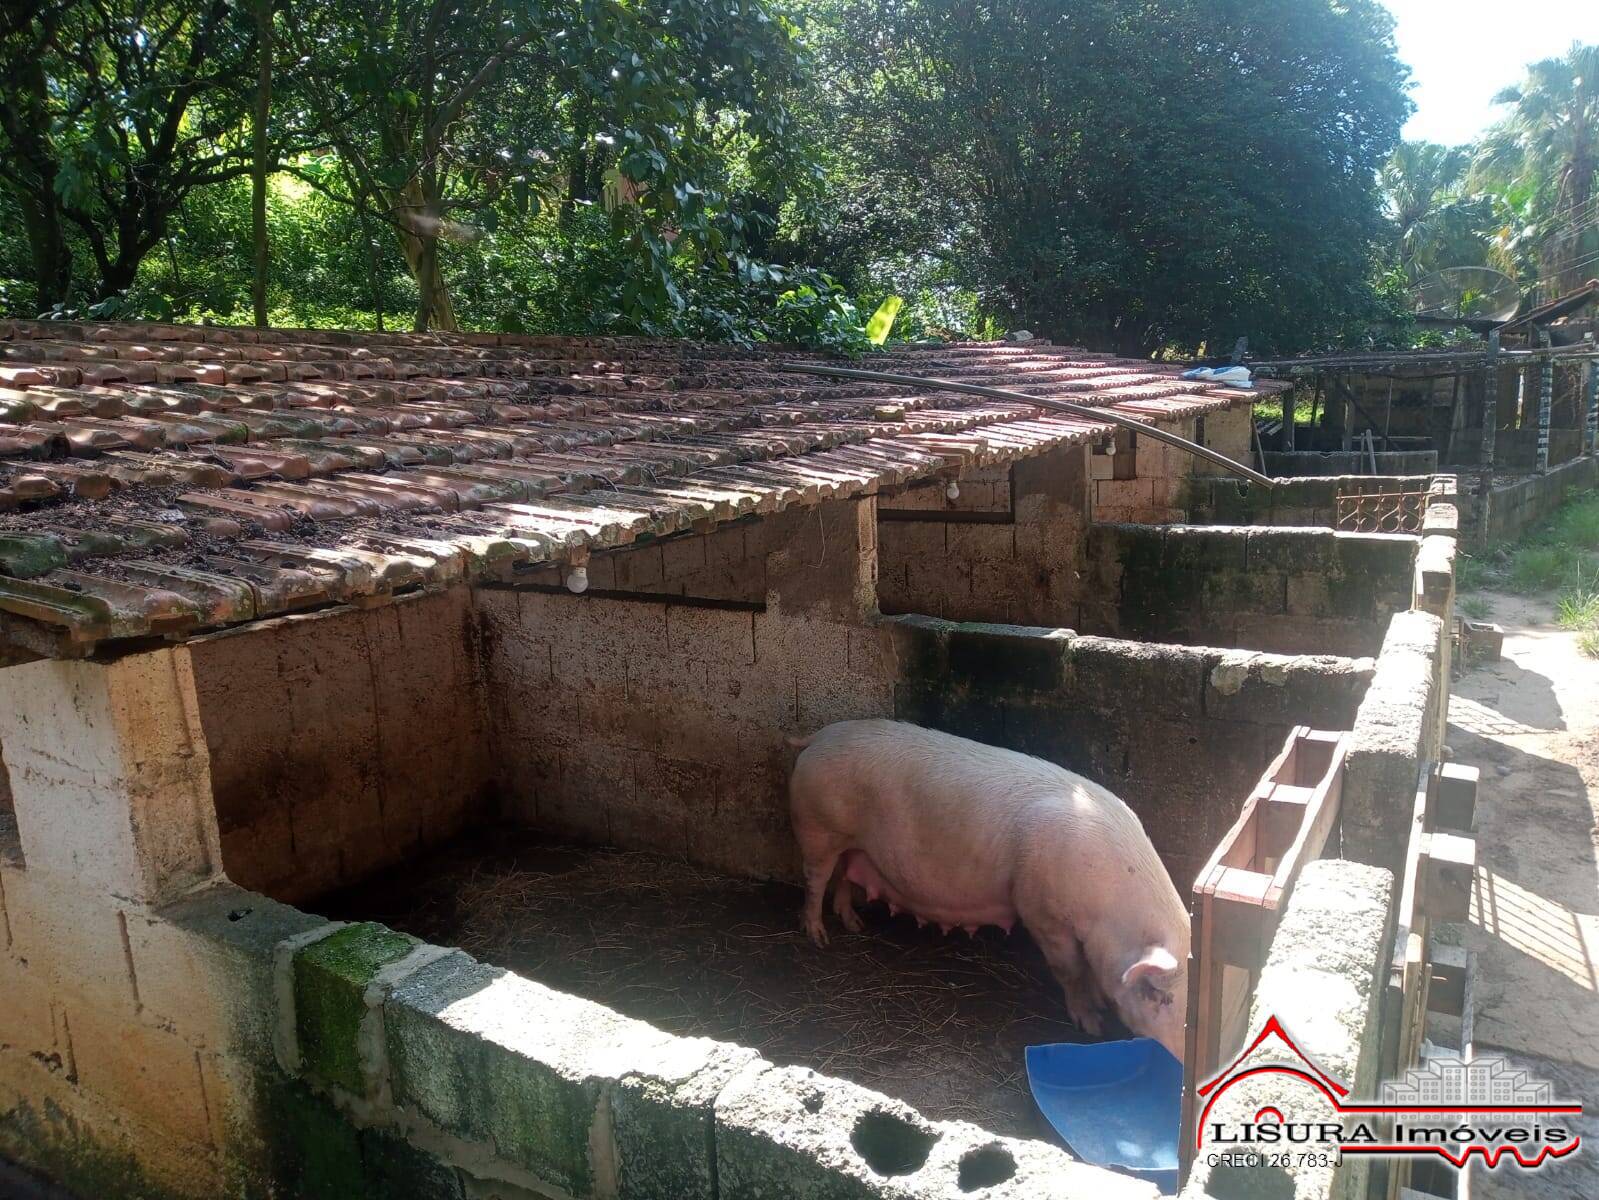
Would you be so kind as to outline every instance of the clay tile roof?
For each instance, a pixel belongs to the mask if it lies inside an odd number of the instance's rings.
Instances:
[[[372,603],[404,591],[484,578],[753,514],[896,487],[950,470],[996,465],[1109,433],[1111,426],[999,400],[778,373],[777,352],[648,339],[421,334],[0,321],[0,654],[85,655],[103,640],[184,635],[333,603]],[[1115,409],[1144,420],[1173,420],[1250,402],[1254,395],[1179,379],[1171,369],[1032,342],[950,345],[874,355],[873,368],[998,386]]]

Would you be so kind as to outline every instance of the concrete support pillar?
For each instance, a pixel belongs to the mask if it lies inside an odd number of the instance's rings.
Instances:
[[[1484,374],[1484,387],[1482,419],[1481,465],[1491,471],[1494,466],[1497,428],[1497,401],[1498,379],[1497,359],[1499,347],[1499,334],[1495,332],[1490,334],[1486,367]]]
[[[1593,358],[1588,361],[1586,403],[1586,423],[1584,448],[1587,453],[1592,454],[1599,451],[1599,358]]]
[[[5,669],[6,699],[0,706],[0,742],[4,743],[22,852],[28,865],[80,881],[85,890],[151,906],[161,903],[221,874],[221,856],[211,788],[209,755],[201,726],[188,648],[179,647],[132,655],[110,662],[44,660]]]
[[[877,614],[878,539],[876,497],[857,500],[822,504],[802,509],[793,509],[767,521],[758,538],[767,552],[767,606],[786,615],[861,624]]]
[[[1553,359],[1545,358],[1539,367],[1539,396],[1536,468],[1539,474],[1547,473],[1549,466],[1549,450],[1554,368]],[[1540,339],[1545,349],[1549,347],[1549,337],[1546,330]]]

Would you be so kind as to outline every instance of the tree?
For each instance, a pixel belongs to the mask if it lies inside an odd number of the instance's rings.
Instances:
[[[0,75],[0,187],[16,204],[26,231],[36,309],[47,309],[68,299],[73,275],[73,262],[57,187],[62,162],[51,137],[52,104],[43,56],[60,18],[60,10],[38,3],[20,6],[8,14],[0,31],[0,58],[9,65]]]
[[[1447,266],[1485,265],[1493,256],[1485,233],[1495,223],[1492,199],[1468,190],[1467,179],[1472,159],[1471,147],[1450,147],[1428,142],[1402,142],[1382,167],[1380,178],[1384,200],[1395,229],[1394,253],[1397,263],[1411,282]]]
[[[832,89],[851,112],[841,128],[859,141],[858,157],[890,181],[889,202],[903,207],[958,205],[957,223],[931,218],[927,243],[958,263],[983,299],[1018,323],[1059,338],[1138,354],[1249,335],[1256,346],[1292,350],[1323,338],[1372,307],[1371,250],[1385,235],[1375,179],[1408,111],[1387,12],[1371,0],[1282,4],[1267,0],[1149,0],[999,0],[979,6],[952,0],[905,0],[894,5],[837,5],[843,28]]]
[[[165,237],[173,215],[193,190],[248,173],[249,159],[235,134],[246,102],[237,82],[251,58],[253,35],[226,0],[47,0],[25,5],[3,32],[8,61],[18,64],[4,84],[4,180],[37,233],[35,259],[42,303],[61,298],[66,270],[55,232],[71,226],[84,238],[96,267],[95,296],[110,296],[129,288],[145,256]]]
[[[269,125],[273,72],[273,0],[255,0],[254,11],[256,39],[257,77],[255,101],[251,119],[252,143],[251,169],[252,191],[252,315],[257,328],[268,325],[268,279],[270,264],[270,251],[267,226],[267,191],[269,178],[276,168],[275,157],[271,151]]]
[[[295,77],[306,104],[305,123],[325,138],[333,157],[297,168],[303,177],[392,227],[419,287],[417,328],[458,326],[445,274],[445,245],[478,240],[496,229],[503,209],[525,214],[565,190],[569,202],[589,190],[596,175],[612,174],[614,229],[636,255],[640,272],[623,301],[631,308],[682,304],[671,263],[684,253],[730,262],[741,252],[744,218],[730,206],[725,167],[729,144],[745,140],[744,166],[756,177],[776,187],[791,158],[783,93],[797,57],[790,24],[763,0],[689,4],[576,0],[551,5],[452,3],[447,0],[348,0],[312,7],[286,6],[284,23],[300,65]]]
[[[1580,286],[1599,261],[1599,113],[1599,45],[1573,44],[1566,55],[1531,64],[1523,82],[1500,93],[1494,101],[1513,108],[1483,139],[1474,164],[1473,179],[1477,184],[1513,195],[1524,193],[1541,238],[1541,274],[1553,296]]]

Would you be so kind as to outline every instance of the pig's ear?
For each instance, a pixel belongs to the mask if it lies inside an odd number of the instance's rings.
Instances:
[[[1143,957],[1129,966],[1122,977],[1122,986],[1131,988],[1145,982],[1156,991],[1169,992],[1179,965],[1173,955],[1162,946],[1154,946],[1149,949]]]

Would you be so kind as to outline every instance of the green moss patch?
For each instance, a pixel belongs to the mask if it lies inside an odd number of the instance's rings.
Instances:
[[[374,923],[348,927],[299,951],[294,962],[295,1004],[298,1039],[306,1069],[324,1082],[361,1094],[364,1090],[357,1039],[366,1011],[364,991],[381,968],[400,959],[419,944],[417,940]]]

